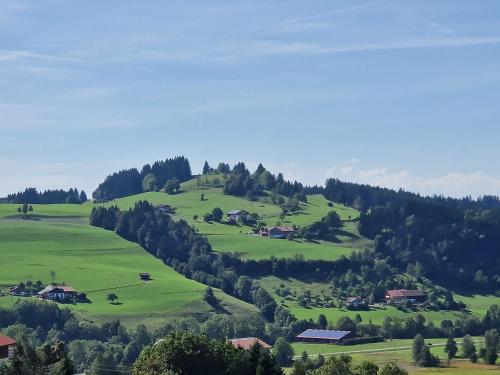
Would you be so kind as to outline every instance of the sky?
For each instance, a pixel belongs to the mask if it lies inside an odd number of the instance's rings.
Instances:
[[[111,172],[182,154],[190,159],[193,172],[199,172],[205,160],[212,164],[243,161],[252,169],[261,161],[270,170],[307,184],[323,184],[328,177],[419,192],[454,196],[500,194],[500,0],[445,0],[251,1],[162,1],[94,0],[78,1],[50,0],[40,1],[0,0],[0,196],[32,186],[40,189],[77,187],[90,193]]]

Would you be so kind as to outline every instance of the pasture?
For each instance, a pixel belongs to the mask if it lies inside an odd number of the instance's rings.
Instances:
[[[292,278],[286,279],[287,280],[272,276],[259,279],[259,283],[268,290],[278,303],[281,303],[289,309],[298,319],[313,319],[315,322],[321,314],[325,315],[330,324],[335,324],[341,316],[347,316],[353,319],[358,313],[366,324],[371,320],[374,324],[382,324],[385,317],[406,318],[415,315],[415,312],[409,311],[401,311],[394,307],[381,305],[372,308],[368,311],[352,311],[342,307],[322,307],[316,306],[304,307],[299,305],[295,299],[284,299],[276,294],[276,290],[282,284],[289,288],[291,292],[300,293],[307,290],[310,291],[313,296],[318,295],[322,297],[331,293],[327,283],[320,283],[312,281],[305,281]],[[479,295],[466,297],[461,295],[455,294],[455,299],[463,301],[467,305],[468,313],[481,318],[489,307],[493,304],[500,304],[500,297],[492,296],[481,296]],[[447,319],[454,320],[463,314],[457,311],[445,311],[419,310],[418,313],[422,314],[427,321],[432,321],[438,324],[443,320]]]
[[[176,208],[175,218],[185,220],[206,235],[214,250],[221,252],[238,252],[243,258],[256,259],[267,259],[271,256],[282,257],[293,257],[298,254],[303,255],[305,259],[316,259],[335,260],[343,256],[347,256],[355,249],[361,249],[370,244],[369,240],[360,236],[355,222],[347,222],[340,235],[338,243],[321,241],[315,242],[279,240],[259,237],[253,234],[250,227],[241,225],[231,225],[224,223],[207,223],[202,220],[203,215],[217,207],[221,208],[224,213],[234,209],[246,210],[251,213],[257,213],[261,219],[268,225],[290,225],[305,226],[319,220],[331,210],[335,210],[343,220],[356,219],[359,214],[356,210],[337,204],[330,208],[327,201],[323,196],[317,195],[308,196],[308,203],[301,203],[301,212],[292,215],[288,215],[282,220],[280,219],[281,209],[265,200],[252,201],[242,198],[222,194],[222,189],[209,187],[198,190],[192,186],[192,182],[187,182],[189,189],[174,195],[168,195],[162,192],[150,192],[119,199],[107,203],[106,205],[116,205],[123,210],[127,209],[139,200],[146,200],[154,204],[168,204]],[[203,192],[204,200],[200,199]]]
[[[141,320],[145,317],[150,318],[150,323],[164,318],[182,316],[189,314],[207,314],[213,309],[203,301],[202,296],[206,287],[177,273],[135,244],[122,239],[112,232],[62,218],[34,220],[10,219],[2,218],[0,222],[0,252],[2,256],[2,271],[0,275],[0,285],[4,287],[14,285],[21,281],[40,280],[46,284],[51,282],[50,271],[56,271],[56,282],[70,284],[78,291],[86,292],[91,303],[81,303],[73,305],[65,305],[80,315],[90,319],[103,320],[119,317],[125,321]],[[223,308],[238,313],[255,309],[251,306],[217,291],[218,298],[223,298]],[[106,299],[107,294],[112,292],[118,295],[120,303],[112,305]],[[7,306],[15,303],[17,299],[8,296],[0,298],[0,305]],[[153,280],[145,282],[139,280],[138,276],[139,272],[150,272]]]
[[[440,374],[466,375],[470,374],[475,375],[482,375],[495,374],[500,371],[500,366],[492,366],[481,363],[473,364],[468,360],[459,357],[451,361],[450,367],[446,367],[446,355],[443,349],[446,339],[426,339],[426,343],[431,345],[431,352],[441,358],[441,367],[437,368],[420,368],[413,365],[411,355],[411,348],[413,340],[409,339],[400,339],[396,340],[390,340],[380,343],[363,344],[354,346],[346,346],[327,344],[299,343],[292,343],[296,358],[300,357],[303,351],[307,352],[311,358],[315,358],[319,353],[327,357],[330,355],[344,353],[348,354],[353,358],[353,362],[356,364],[366,360],[371,361],[381,367],[388,362],[396,362],[400,366],[406,369],[411,374],[433,375]],[[475,340],[478,347],[481,345],[482,338],[476,336]],[[456,339],[460,350],[461,339]],[[287,369],[286,373],[290,373],[292,369]]]

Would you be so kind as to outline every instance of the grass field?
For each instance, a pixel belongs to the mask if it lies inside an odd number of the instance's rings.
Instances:
[[[209,313],[210,308],[200,299],[205,286],[183,277],[167,267],[136,245],[120,238],[111,232],[89,226],[88,219],[93,204],[89,202],[82,205],[59,204],[47,205],[33,205],[34,210],[28,221],[17,213],[18,204],[0,204],[0,252],[2,256],[2,271],[0,275],[0,286],[10,286],[21,281],[41,279],[45,284],[50,281],[49,272],[54,270],[57,276],[55,281],[70,284],[76,289],[87,293],[92,303],[68,306],[82,316],[97,320],[117,317],[132,321],[147,315],[151,320],[188,313],[197,314]],[[342,236],[342,243],[308,243],[300,241],[276,240],[252,235],[249,227],[215,223],[211,224],[192,219],[194,215],[202,216],[217,206],[225,212],[234,209],[242,209],[258,214],[269,226],[280,223],[281,209],[266,198],[253,202],[243,198],[224,195],[221,188],[213,186],[213,180],[222,176],[204,177],[204,186],[200,188],[194,180],[184,183],[180,194],[168,195],[162,192],[151,192],[114,200],[105,205],[117,205],[123,210],[127,210],[140,200],[147,200],[154,204],[170,204],[176,208],[175,219],[184,219],[206,235],[216,251],[226,251],[239,252],[244,257],[255,259],[269,258],[272,254],[279,257],[291,257],[300,253],[307,259],[336,259],[343,255],[347,255],[355,248],[369,244],[367,240],[359,237],[354,223],[346,223],[346,236]],[[308,197],[308,204],[301,204],[302,211],[298,214],[285,217],[282,224],[306,225],[318,220],[332,209],[324,197],[317,195]],[[255,308],[217,291],[228,311],[245,313]],[[344,220],[356,218],[358,214],[356,210],[335,204],[334,208]],[[154,280],[148,283],[140,282],[137,276],[138,272],[151,272]],[[115,292],[120,297],[120,304],[112,305],[105,300],[109,292]],[[10,297],[1,297],[0,305],[10,305],[16,301]],[[206,197],[200,201],[201,192]]]
[[[468,360],[459,358],[452,360],[450,368],[444,366],[446,365],[445,354],[443,350],[445,339],[427,339],[425,343],[432,344],[431,349],[432,353],[440,357],[442,362],[443,367],[437,368],[418,368],[412,364],[411,352],[411,348],[413,340],[400,339],[379,343],[365,344],[353,346],[346,346],[326,344],[294,343],[292,345],[294,349],[296,358],[300,358],[302,352],[306,351],[312,359],[320,353],[326,357],[333,354],[346,353],[352,356],[354,364],[359,363],[365,360],[371,361],[382,367],[385,363],[395,361],[400,366],[408,370],[410,374],[421,374],[428,375],[441,374],[466,375],[470,374],[475,375],[486,375],[500,373],[500,366],[492,366],[481,363],[473,364]],[[476,346],[480,346],[481,338],[475,337]],[[457,339],[460,348],[461,339]],[[287,369],[286,373],[290,373],[292,369]]]
[[[344,308],[333,307],[329,308],[315,306],[307,308],[298,305],[296,301],[288,299],[284,300],[276,294],[275,290],[279,288],[280,284],[284,284],[293,292],[300,293],[306,290],[311,291],[312,295],[330,295],[328,284],[311,281],[303,281],[292,278],[284,280],[273,276],[270,276],[259,279],[259,283],[267,289],[279,303],[283,301],[286,307],[299,319],[312,319],[316,321],[320,314],[324,314],[331,324],[335,324],[341,316],[347,316],[354,318],[358,313],[366,323],[370,320],[375,324],[381,324],[386,316],[405,318],[416,314],[415,312],[407,311],[402,311],[390,306],[382,306],[371,308],[370,311],[351,311]],[[467,297],[461,295],[455,294],[455,299],[464,301],[468,308],[468,313],[481,317],[492,304],[500,304],[500,297],[494,296],[485,296],[479,295]],[[439,322],[446,319],[455,320],[463,313],[455,311],[430,311],[418,311],[428,321]]]
[[[71,284],[76,290],[86,292],[92,303],[84,304],[66,305],[76,312],[86,317],[97,320],[117,317],[132,321],[148,316],[151,322],[169,317],[208,313],[212,310],[202,299],[203,292],[206,287],[200,283],[187,279],[159,261],[135,244],[122,239],[112,232],[92,227],[87,224],[75,222],[72,218],[42,219],[40,221],[2,218],[0,222],[0,252],[2,256],[2,271],[0,275],[0,285],[9,286],[27,280],[50,282],[50,271],[55,270],[57,282]],[[218,291],[219,297],[223,298],[224,307],[236,313],[246,313],[255,308]],[[110,291],[118,295],[120,304],[112,305],[105,299]],[[141,282],[138,278],[138,272],[150,272],[153,280],[149,282]],[[17,300],[10,297],[1,297],[0,305],[10,305]]]
[[[205,213],[210,212],[217,206],[225,212],[234,209],[239,209],[258,214],[266,224],[271,225],[279,224],[304,226],[320,219],[333,209],[345,220],[358,218],[359,213],[355,210],[335,203],[332,208],[327,205],[328,201],[322,196],[318,195],[308,196],[308,204],[301,204],[302,211],[298,214],[286,216],[284,220],[280,221],[281,210],[278,206],[262,201],[253,202],[246,199],[222,194],[221,188],[207,188],[200,190],[194,190],[193,186],[189,185],[190,189],[179,194],[170,195],[160,192],[150,192],[116,200],[106,204],[116,204],[122,209],[127,209],[139,200],[147,200],[154,204],[169,204],[176,208],[176,218],[185,220],[198,229],[200,233],[206,234],[215,251],[224,252],[236,252],[249,259],[266,259],[273,255],[277,257],[292,257],[299,253],[306,259],[319,259],[334,260],[344,255],[349,255],[353,249],[362,249],[370,244],[369,240],[360,236],[355,223],[349,222],[345,224],[344,233],[339,236],[340,243],[324,242],[312,243],[314,242],[278,240],[253,235],[250,227],[239,225],[230,225],[222,223],[205,223],[201,219]],[[201,193],[205,195],[205,201],[200,200]],[[196,214],[200,218],[197,220],[192,219]]]

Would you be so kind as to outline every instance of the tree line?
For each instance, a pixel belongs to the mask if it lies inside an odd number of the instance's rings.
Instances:
[[[65,204],[63,203],[76,204],[85,203],[88,199],[84,190],[79,191],[77,188],[71,188],[67,191],[62,189],[39,191],[36,188],[30,187],[23,191],[16,193],[8,194],[7,197],[0,199],[0,203],[27,204]]]
[[[306,192],[322,193],[327,199],[360,209],[359,230],[361,234],[374,240],[374,248],[376,256],[381,259],[387,259],[390,265],[403,273],[409,263],[419,264],[423,275],[453,287],[466,287],[470,290],[497,290],[500,286],[500,259],[498,255],[500,251],[500,202],[498,197],[484,196],[475,200],[469,197],[461,199],[446,198],[441,196],[425,197],[413,193],[338,181],[330,178],[324,188],[318,187],[307,188]]]
[[[119,171],[107,176],[104,182],[100,183],[92,195],[96,201],[106,201],[118,198],[141,193],[147,191],[154,191],[168,187],[170,191],[172,185],[172,181],[183,182],[188,180],[192,177],[190,164],[187,158],[181,156],[155,162],[151,165],[147,164],[143,166],[140,172],[135,168],[127,169]]]

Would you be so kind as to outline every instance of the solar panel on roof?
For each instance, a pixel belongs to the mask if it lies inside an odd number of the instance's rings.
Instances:
[[[343,338],[348,335],[351,331],[344,331],[326,330],[308,329],[296,337],[301,338],[307,338],[322,339],[339,340]]]

